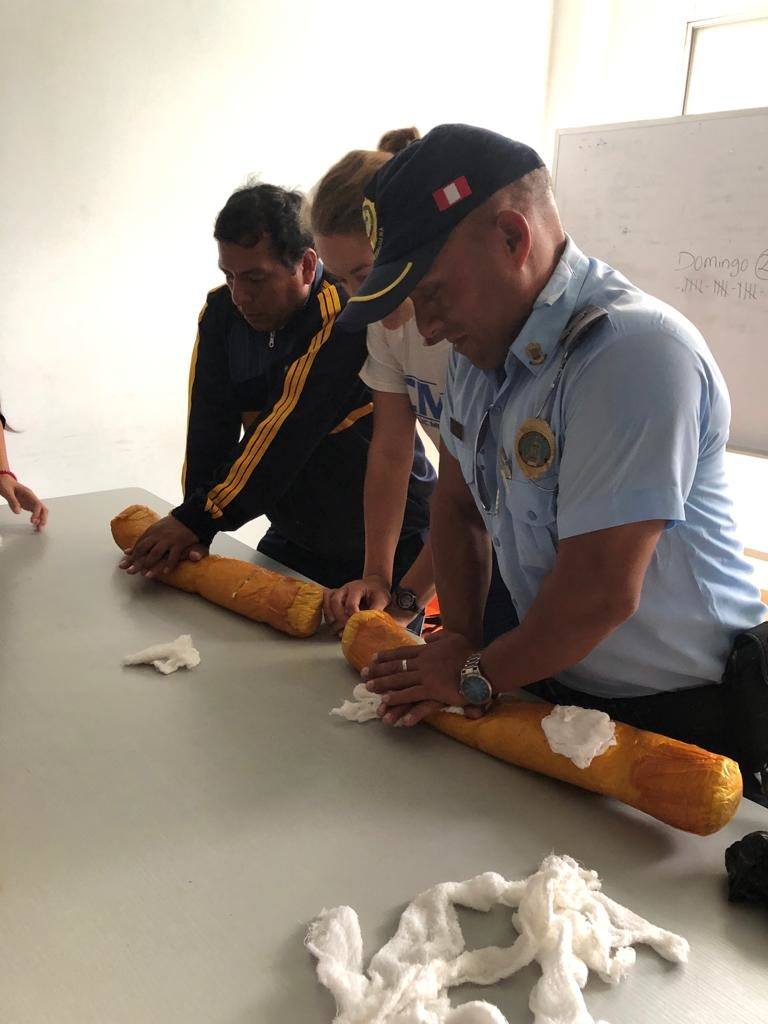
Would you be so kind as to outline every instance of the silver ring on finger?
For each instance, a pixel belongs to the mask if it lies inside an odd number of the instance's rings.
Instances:
[[[408,671],[408,664],[406,659],[405,658],[401,660],[401,671],[406,672]]]

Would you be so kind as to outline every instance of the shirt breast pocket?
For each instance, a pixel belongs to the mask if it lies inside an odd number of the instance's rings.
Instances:
[[[517,550],[518,561],[521,566],[549,570],[554,564],[557,552],[556,526],[557,512],[557,491],[538,487],[528,480],[510,480],[505,483],[504,496],[505,508],[512,521],[513,541]]]

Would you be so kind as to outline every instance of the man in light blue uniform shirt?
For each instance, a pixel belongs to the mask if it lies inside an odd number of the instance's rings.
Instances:
[[[441,424],[441,475],[432,505],[433,552],[445,632],[426,648],[387,652],[370,669],[369,687],[383,695],[381,714],[389,723],[413,724],[440,705],[459,704],[476,716],[493,696],[525,686],[554,701],[602,708],[616,718],[727,753],[727,708],[720,680],[736,634],[759,623],[766,613],[737,539],[725,471],[730,408],[726,386],[701,334],[680,313],[636,288],[614,269],[584,255],[562,229],[546,169],[532,149],[489,132],[458,124],[437,127],[382,168],[369,187],[367,224],[378,256],[370,276],[341,319],[351,325],[380,317],[410,294],[420,330],[429,343],[447,337],[453,344]],[[519,615],[521,625],[480,650],[478,625],[487,588],[490,542]]]
[[[451,359],[441,434],[476,499],[521,620],[554,565],[560,540],[648,519],[666,522],[646,570],[638,610],[578,663],[559,672],[556,678],[579,691],[609,697],[639,696],[719,681],[736,631],[757,623],[764,612],[736,533],[724,466],[730,416],[728,393],[717,365],[697,329],[676,311],[640,291],[604,263],[585,257],[569,238],[559,262],[505,360],[503,381],[454,352]],[[590,304],[606,310],[572,352],[550,403],[549,423],[557,443],[557,456],[542,477],[530,479],[514,454],[516,431],[544,404],[563,357],[560,337],[572,315]],[[478,491],[479,478],[495,497],[490,511],[485,511]],[[491,409],[485,443],[474,452],[481,423],[487,409]],[[461,441],[451,432],[451,421],[463,424]]]

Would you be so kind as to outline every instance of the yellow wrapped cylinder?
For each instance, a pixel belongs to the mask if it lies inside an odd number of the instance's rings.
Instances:
[[[295,637],[309,637],[317,631],[322,617],[322,588],[317,584],[299,581],[241,560],[211,555],[198,562],[183,561],[171,573],[153,578],[173,587],[199,595],[210,601],[255,621],[267,623],[276,629]],[[114,540],[123,551],[132,547],[152,524],[158,521],[159,516],[146,506],[132,504],[111,521],[111,530]]]
[[[617,799],[679,829],[699,835],[708,835],[721,829],[734,815],[742,796],[742,779],[738,765],[734,760],[673,739],[615,722],[616,743],[582,770],[567,757],[552,751],[540,722],[552,711],[552,705],[542,702],[519,701],[496,706],[482,718],[474,721],[457,715],[438,712],[428,716],[429,725],[459,741],[505,761]],[[374,653],[419,642],[383,612],[356,613],[349,621],[343,634],[342,649],[348,661],[358,670],[370,664]]]

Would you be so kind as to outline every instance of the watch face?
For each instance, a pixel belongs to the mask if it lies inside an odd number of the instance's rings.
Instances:
[[[489,682],[482,676],[469,674],[463,678],[460,689],[462,694],[467,701],[474,705],[482,705],[488,702],[492,696],[492,692]]]
[[[395,600],[399,608],[406,611],[416,611],[418,608],[418,604],[416,596],[413,592],[406,590],[401,590],[396,593]]]

